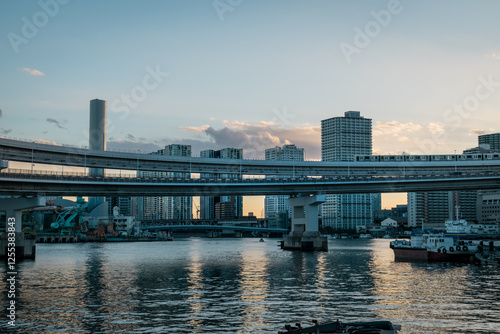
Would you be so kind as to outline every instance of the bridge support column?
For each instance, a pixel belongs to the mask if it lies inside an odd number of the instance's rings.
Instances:
[[[292,216],[291,231],[288,236],[285,236],[282,245],[282,249],[289,250],[309,250],[328,251],[328,243],[327,238],[320,236],[318,220],[318,206],[325,202],[325,195],[314,195],[312,196],[298,197],[288,198],[287,203],[292,208]]]
[[[27,239],[22,231],[22,211],[28,209],[46,205],[46,201],[45,197],[37,197],[33,198],[12,198],[0,199],[0,211],[6,211],[6,229],[0,236],[0,258],[5,259],[9,257],[9,250],[13,246],[8,244],[13,242],[8,238],[11,237],[13,232],[15,236],[15,259],[31,258],[35,258],[36,250],[35,243],[37,238]]]

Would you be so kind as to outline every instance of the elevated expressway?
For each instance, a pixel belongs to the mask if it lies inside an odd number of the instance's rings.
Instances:
[[[460,175],[396,176],[391,177],[383,176],[320,177],[316,178],[311,177],[252,179],[200,179],[166,178],[108,177],[94,177],[82,174],[39,174],[24,170],[16,171],[4,170],[0,175],[0,195],[21,196],[166,196],[175,195],[196,196],[251,195],[285,195],[308,194],[409,192],[461,190],[500,189],[500,172],[473,173]]]
[[[218,175],[231,174],[243,176],[248,175],[285,176],[289,177],[338,176],[348,177],[353,176],[429,176],[465,173],[476,173],[500,171],[500,160],[456,161],[420,161],[416,162],[404,161],[378,162],[333,162],[311,161],[282,161],[217,159],[193,157],[177,157],[148,154],[131,153],[108,151],[99,151],[67,146],[50,145],[4,138],[0,138],[0,160],[40,164],[45,164],[89,168],[99,168],[119,170],[197,173],[205,173]]]
[[[412,162],[406,161],[378,162],[328,162],[306,161],[302,162],[251,160],[234,160],[161,156],[153,154],[143,154],[106,151],[94,151],[80,148],[34,143],[0,138],[0,160],[89,168],[214,174],[213,178],[165,178],[109,177],[92,177],[84,173],[58,175],[54,173],[3,169],[0,175],[0,195],[21,196],[155,196],[184,195],[188,196],[255,195],[285,195],[304,194],[410,192],[430,191],[500,189],[500,160],[458,161],[426,161]],[[252,177],[257,175],[267,175],[265,179]],[[234,174],[230,180],[225,174]]]

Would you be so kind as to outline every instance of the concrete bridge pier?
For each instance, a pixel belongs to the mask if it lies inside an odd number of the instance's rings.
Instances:
[[[328,251],[328,238],[320,236],[318,220],[318,206],[325,202],[325,195],[312,195],[314,196],[294,197],[287,199],[287,203],[292,209],[292,214],[291,231],[288,236],[285,236],[282,245],[282,249],[289,250]]]
[[[6,198],[0,199],[0,211],[6,211],[6,229],[0,236],[0,258],[5,259],[14,257],[10,255],[14,252],[8,252],[13,246],[8,244],[12,242],[12,238],[10,241],[9,238],[15,237],[15,259],[31,258],[35,258],[36,250],[35,243],[37,238],[27,239],[22,231],[22,211],[28,209],[47,205],[46,204],[46,197],[35,197],[33,198]]]

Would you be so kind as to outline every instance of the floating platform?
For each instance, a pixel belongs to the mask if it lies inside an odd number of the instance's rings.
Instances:
[[[284,250],[291,250],[314,251],[328,251],[328,241],[327,237],[321,236],[319,232],[302,232],[304,233],[297,232],[293,232],[289,235],[284,237],[280,247]]]

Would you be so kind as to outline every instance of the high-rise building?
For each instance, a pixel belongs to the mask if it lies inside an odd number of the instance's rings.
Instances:
[[[291,215],[291,208],[286,204],[286,200],[290,197],[285,195],[275,195],[271,196],[265,196],[265,217],[268,219],[270,227],[282,228],[286,227],[287,220]],[[276,146],[275,148],[265,149],[265,160],[280,161],[304,161],[304,148],[297,148],[296,145],[283,145],[283,147]]]
[[[429,227],[442,228],[446,220],[462,218],[472,222],[477,220],[476,208],[477,204],[477,191],[441,191],[439,192],[430,192],[408,193],[408,226],[413,227],[421,227],[423,222],[425,226]],[[456,210],[458,206],[459,217],[456,216]]]
[[[291,144],[289,145],[283,145],[283,147],[276,146],[275,148],[265,149],[265,160],[278,161],[304,161],[304,148],[297,148],[296,145]]]
[[[494,151],[500,151],[500,133],[496,133],[492,134],[487,134],[478,136],[478,142],[479,146],[481,146],[485,144],[488,144],[490,149]]]
[[[372,155],[372,120],[361,116],[359,111],[346,111],[343,117],[335,117],[327,119],[321,121],[321,141],[322,145],[321,149],[323,161],[352,161],[355,155]],[[342,230],[352,230],[361,227],[366,227],[373,223],[373,207],[371,194],[337,194],[326,196],[326,201],[322,206],[322,217],[323,225]]]
[[[140,220],[183,220],[192,219],[192,197],[188,196],[162,196],[160,197],[142,197],[137,199],[137,213]],[[152,153],[161,155],[191,157],[191,145],[172,144],[165,146],[165,148]],[[190,173],[169,172],[139,171],[139,177],[159,178],[166,177],[187,178],[191,177]]]
[[[106,197],[106,201],[108,204],[108,215],[113,217],[114,208],[118,206],[120,215],[127,216],[136,216],[136,197]]]
[[[242,196],[200,196],[200,219],[208,220],[217,219],[233,219],[243,216],[243,200]],[[200,152],[200,157],[205,158],[230,159],[238,160],[243,159],[243,149],[229,148],[225,148],[220,150],[205,150]],[[203,173],[199,177],[204,178],[241,179],[241,174],[223,174]]]

